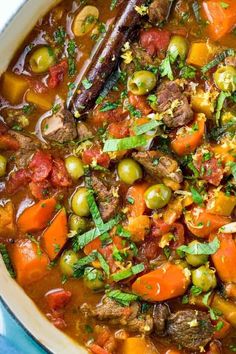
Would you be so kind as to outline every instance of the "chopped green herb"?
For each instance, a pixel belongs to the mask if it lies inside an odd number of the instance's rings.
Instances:
[[[146,133],[152,130],[161,125],[162,125],[162,122],[154,120],[151,120],[150,122],[140,125],[136,126],[134,129],[135,134],[137,135],[141,135]]]
[[[197,243],[193,244],[190,246],[183,245],[178,248],[178,250],[184,252],[188,254],[197,255],[211,255],[215,253],[219,248],[220,247],[220,243],[217,237],[215,237],[213,241],[208,243]]]
[[[130,232],[129,231],[124,229],[121,225],[118,225],[116,229],[116,233],[120,236],[126,238],[130,238],[131,236]]]
[[[159,68],[161,75],[161,77],[167,76],[169,80],[173,80],[174,78],[171,66],[171,61],[170,54],[167,54],[166,58],[162,61],[160,66]]]
[[[115,8],[117,4],[118,0],[111,0],[110,10],[113,11]]]
[[[64,27],[60,26],[54,33],[54,38],[57,44],[62,45],[64,44],[66,35],[66,31],[65,31]]]
[[[133,106],[130,104],[128,106],[127,104],[127,109],[128,109],[131,116],[132,117],[141,118],[142,116],[142,115],[141,111],[137,109]]]
[[[135,265],[128,269],[123,270],[112,275],[112,277],[113,281],[118,282],[125,279],[137,274],[141,273],[145,268],[143,263],[142,263]]]
[[[229,56],[233,56],[235,53],[236,52],[232,49],[227,49],[219,54],[211,61],[207,64],[201,68],[202,73],[204,73],[204,74],[208,71],[222,62],[225,58]]]
[[[231,96],[231,95],[229,92],[225,92],[221,91],[219,96],[217,100],[216,115],[216,123],[218,127],[220,124],[221,112],[223,108],[225,100],[227,100],[225,99]]]
[[[220,331],[224,326],[224,323],[221,321],[220,321],[216,324],[215,329],[216,331]]]
[[[137,136],[133,136],[125,138],[119,139],[110,139],[106,141],[103,150],[103,152],[107,152],[118,151],[133,149],[138,147],[145,146],[147,142],[146,137],[143,135],[139,135]]]
[[[188,304],[189,303],[189,299],[188,295],[184,295],[182,298],[182,304]]]
[[[83,80],[82,79],[82,83],[85,89],[87,90],[91,88],[93,84],[86,78]]]
[[[183,66],[180,72],[180,76],[183,78],[187,79],[191,79],[195,78],[196,74],[196,69],[194,67],[185,65],[186,66]]]
[[[191,190],[192,196],[194,203],[199,204],[199,205],[203,203],[203,198],[199,192],[193,187],[191,187],[190,190]]]
[[[229,4],[225,2],[220,2],[220,5],[223,9],[227,9],[229,6]]]
[[[197,23],[200,23],[201,21],[200,11],[200,7],[198,1],[194,1],[192,5],[192,7]]]
[[[98,261],[99,261],[102,268],[107,276],[108,278],[110,275],[110,269],[108,264],[102,255],[98,252],[97,255]]]
[[[87,187],[88,189],[87,200],[89,207],[90,212],[92,216],[94,222],[96,226],[99,230],[103,228],[104,224],[100,214],[100,212],[97,205],[94,197],[94,193],[93,190],[89,189],[88,185]]]
[[[138,299],[138,296],[130,293],[126,293],[119,290],[111,290],[107,292],[106,295],[113,300],[114,300],[120,304],[124,306],[129,306],[130,304]]]
[[[15,273],[13,268],[11,262],[6,246],[4,244],[0,243],[0,253],[2,257],[4,263],[6,267],[6,268],[11,276],[12,277],[14,278],[15,277]]]
[[[101,112],[105,112],[116,109],[121,104],[118,102],[105,102],[100,109]]]
[[[133,205],[135,202],[135,200],[131,197],[127,197],[127,200],[129,204]]]
[[[190,290],[190,291],[193,296],[197,296],[201,294],[202,293],[202,289],[201,288],[194,285],[193,285]]]

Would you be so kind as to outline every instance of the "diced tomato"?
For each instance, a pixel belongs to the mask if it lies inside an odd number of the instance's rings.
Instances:
[[[123,138],[128,136],[129,134],[129,122],[126,120],[122,122],[112,123],[109,125],[108,130],[110,135],[115,138]]]
[[[67,187],[71,185],[71,183],[72,183],[65,166],[64,161],[60,158],[54,158],[53,161],[52,169],[50,179],[54,187]]]
[[[123,110],[120,106],[116,109],[103,112],[100,111],[101,107],[100,104],[95,110],[93,113],[93,115],[91,118],[91,123],[96,126],[103,126],[105,122],[106,123],[120,122],[122,121],[128,116],[128,112]]]
[[[89,344],[89,348],[92,353],[97,354],[111,354],[111,353],[104,349],[100,346],[94,343],[90,345]]]
[[[59,63],[49,68],[49,74],[48,87],[53,88],[57,87],[63,80],[66,73],[68,69],[68,64],[66,60],[64,60]]]
[[[50,154],[43,151],[37,151],[34,155],[32,160],[28,166],[32,175],[32,181],[35,182],[40,182],[47,178],[49,175],[52,169],[52,158]]]
[[[223,167],[221,161],[216,159],[214,156],[209,159],[210,160],[204,161],[203,156],[200,152],[194,160],[194,163],[199,172],[201,177],[208,182],[214,185],[215,186],[219,186],[220,183],[223,177]]]
[[[8,194],[13,194],[15,193],[23,187],[27,185],[30,181],[30,175],[27,169],[21,169],[17,171],[12,173],[10,176],[6,186]]]
[[[39,199],[46,199],[44,198],[48,196],[48,189],[51,186],[49,181],[47,180],[43,180],[45,181],[34,183],[36,182],[30,182],[29,184],[29,188],[34,198]]]
[[[69,302],[71,298],[72,295],[70,291],[67,291],[63,289],[54,289],[45,294],[45,296],[47,301],[48,307],[49,305],[50,310],[55,311],[61,310],[65,308],[65,307]]]
[[[167,224],[161,219],[153,219],[153,225],[154,223],[152,230],[152,236],[156,237],[160,237],[169,232],[171,228],[171,225]]]
[[[13,137],[9,134],[5,133],[7,134],[1,135],[0,136],[0,149],[5,150],[18,150],[20,146],[18,140]]]
[[[93,147],[83,152],[82,159],[83,163],[88,165],[95,161],[98,164],[106,168],[108,168],[110,163],[110,158],[108,154],[106,153],[101,152],[100,148],[98,147]]]
[[[148,54],[152,56],[156,55],[159,51],[162,51],[167,50],[170,40],[171,33],[170,32],[166,30],[161,30],[156,28],[152,28],[147,30],[141,31],[140,38],[140,43],[143,48],[148,52]]]
[[[152,110],[148,103],[146,98],[145,96],[141,96],[135,95],[130,92],[129,91],[128,97],[129,95],[129,100],[131,105],[137,109],[140,110],[143,115],[147,115],[152,112]]]

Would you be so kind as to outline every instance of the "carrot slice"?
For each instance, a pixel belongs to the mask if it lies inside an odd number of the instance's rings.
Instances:
[[[127,230],[131,233],[131,237],[134,242],[138,242],[143,241],[145,237],[149,231],[151,227],[151,222],[149,216],[145,215],[141,215],[137,217],[129,217],[128,222]]]
[[[147,207],[146,206],[145,200],[144,198],[144,194],[148,187],[148,183],[138,183],[140,184],[136,184],[128,189],[128,190],[126,198],[128,200],[129,204],[129,211],[131,216],[133,217],[137,217],[143,215]]]
[[[200,145],[204,134],[205,128],[205,121],[206,119],[204,114],[200,113],[196,115],[196,117],[195,121],[189,126],[182,128],[181,127],[177,133],[176,138],[171,142],[171,146],[174,152],[180,156],[194,152],[196,148]]]
[[[236,283],[236,269],[235,265],[236,255],[236,243],[232,235],[232,234],[213,234],[210,236],[210,240],[212,240],[216,237],[219,239],[220,243],[220,247],[215,254],[212,255],[212,260],[217,271],[217,273],[220,278],[223,282],[229,282]]]
[[[110,354],[110,352],[109,352],[98,345],[94,343],[90,345],[89,344],[89,348],[92,353],[97,354]]]
[[[147,340],[146,338],[136,337],[131,337],[124,340],[122,347],[122,353],[125,354],[157,354],[159,353],[152,342]]]
[[[207,31],[211,39],[215,41],[219,40],[225,35],[231,31],[235,27],[236,23],[236,4],[235,0],[228,0],[225,2],[226,6],[222,6],[223,1],[217,0],[212,1],[204,1],[202,5],[203,13],[204,17],[210,22],[207,27]]]
[[[65,209],[63,207],[55,217],[50,225],[43,234],[42,237],[41,241],[42,247],[47,254],[51,260],[55,259],[61,250],[64,246],[67,240],[68,227],[67,226],[67,218]]]
[[[41,251],[38,247],[36,243],[35,243],[30,240],[26,239],[27,240],[19,240],[15,243],[13,245],[11,249],[11,257],[14,268],[16,271],[16,278],[18,282],[22,285],[28,285],[44,277],[48,272],[49,259],[46,254]]]
[[[184,294],[189,284],[189,279],[185,271],[181,266],[173,264],[167,262],[161,267],[140,277],[133,283],[132,288],[133,292],[138,295],[142,297],[145,301],[164,301]]]
[[[56,202],[55,198],[51,198],[49,199],[43,200],[28,208],[22,213],[18,219],[17,223],[19,228],[21,231],[26,233],[28,232],[37,231],[41,230],[46,227],[48,222],[51,220],[53,213],[55,210]]]
[[[205,209],[201,208],[193,208],[192,210],[186,213],[185,214],[185,222],[189,230],[190,230],[193,235],[204,238],[208,237],[212,232],[216,231],[221,227],[229,223],[231,219],[227,217],[223,216],[215,215],[208,212]]]

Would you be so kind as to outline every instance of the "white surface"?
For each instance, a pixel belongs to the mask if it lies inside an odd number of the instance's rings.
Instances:
[[[22,4],[23,2],[23,0],[0,0],[0,32],[1,30],[16,11]]]

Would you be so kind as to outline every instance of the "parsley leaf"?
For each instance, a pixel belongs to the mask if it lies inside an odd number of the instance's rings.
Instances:
[[[203,198],[199,192],[193,187],[191,187],[190,190],[191,190],[192,196],[194,203],[199,204],[199,205],[203,203]]]
[[[11,262],[10,258],[5,245],[1,243],[0,244],[0,253],[1,255],[5,265],[8,271],[11,276],[12,277],[14,278],[15,277],[15,273],[13,268]]]
[[[220,246],[220,242],[216,236],[213,241],[208,243],[197,243],[193,244],[190,246],[183,245],[178,248],[178,251],[188,253],[186,254],[199,255],[210,255],[214,254],[218,250]]]

